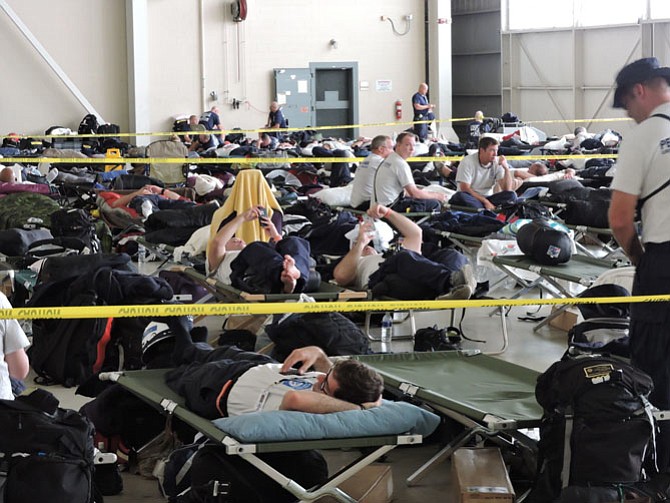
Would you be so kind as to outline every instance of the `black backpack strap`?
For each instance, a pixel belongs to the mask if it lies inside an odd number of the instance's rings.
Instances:
[[[663,190],[670,185],[670,179],[669,179],[659,187],[646,196],[639,199],[637,208],[639,212],[641,209],[645,202],[658,193]],[[659,113],[649,117],[657,117],[665,119],[670,121],[670,116],[665,114]]]
[[[565,428],[564,432],[563,455],[561,474],[561,489],[563,489],[570,485],[571,465],[572,452],[571,451],[571,442],[574,418],[574,413],[572,407],[567,407],[564,413]]]
[[[5,491],[7,483],[8,477],[9,465],[9,461],[6,457],[6,454],[2,454],[4,455],[0,461],[0,501],[5,501]]]

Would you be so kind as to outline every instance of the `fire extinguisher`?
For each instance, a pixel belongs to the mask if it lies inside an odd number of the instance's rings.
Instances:
[[[398,99],[395,103],[395,116],[397,120],[398,120],[402,119],[402,100]]]

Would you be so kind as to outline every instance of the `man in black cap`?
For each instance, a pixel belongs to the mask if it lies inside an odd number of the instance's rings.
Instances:
[[[670,164],[670,68],[661,66],[656,58],[644,58],[627,65],[617,75],[613,108],[624,108],[637,125],[624,139],[619,150],[616,173],[612,183],[613,194],[609,211],[609,221],[614,235],[636,269],[632,295],[670,294]],[[653,379],[654,389],[650,397],[652,404],[662,410],[670,410],[670,306],[668,302],[650,302],[631,304],[630,347],[633,364],[648,373]],[[670,474],[670,423],[661,420],[658,440],[658,466],[661,473]],[[638,235],[635,223],[637,210],[641,205],[642,235]]]

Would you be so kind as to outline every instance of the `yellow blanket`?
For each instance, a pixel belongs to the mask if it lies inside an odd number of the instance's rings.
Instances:
[[[266,209],[268,218],[272,217],[274,211],[282,212],[280,207],[261,171],[256,169],[247,169],[239,171],[230,195],[221,208],[214,213],[210,229],[210,241],[216,235],[222,222],[233,213],[240,214],[254,206],[262,206]],[[242,223],[235,236],[249,243],[255,241],[268,241],[269,237],[260,225],[258,220]]]

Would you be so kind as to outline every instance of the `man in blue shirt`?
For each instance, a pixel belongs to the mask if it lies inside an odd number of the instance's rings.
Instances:
[[[434,105],[429,103],[427,98],[428,86],[426,83],[421,83],[417,92],[412,97],[412,103],[414,112],[413,121],[431,121],[435,119],[435,117],[432,111]],[[414,129],[415,133],[422,142],[426,140],[428,135],[428,123],[423,123],[419,124],[415,124]]]
[[[200,116],[199,123],[205,126],[207,131],[219,130],[223,129],[221,127],[219,112],[220,113],[218,106],[213,106],[210,110],[205,112]],[[223,140],[220,133],[214,136],[220,145],[223,143]]]
[[[283,115],[278,103],[275,101],[273,101],[270,106],[270,110],[265,128],[279,129],[280,128],[287,128],[287,122]],[[279,136],[279,132],[268,132],[268,135],[275,137]]]

